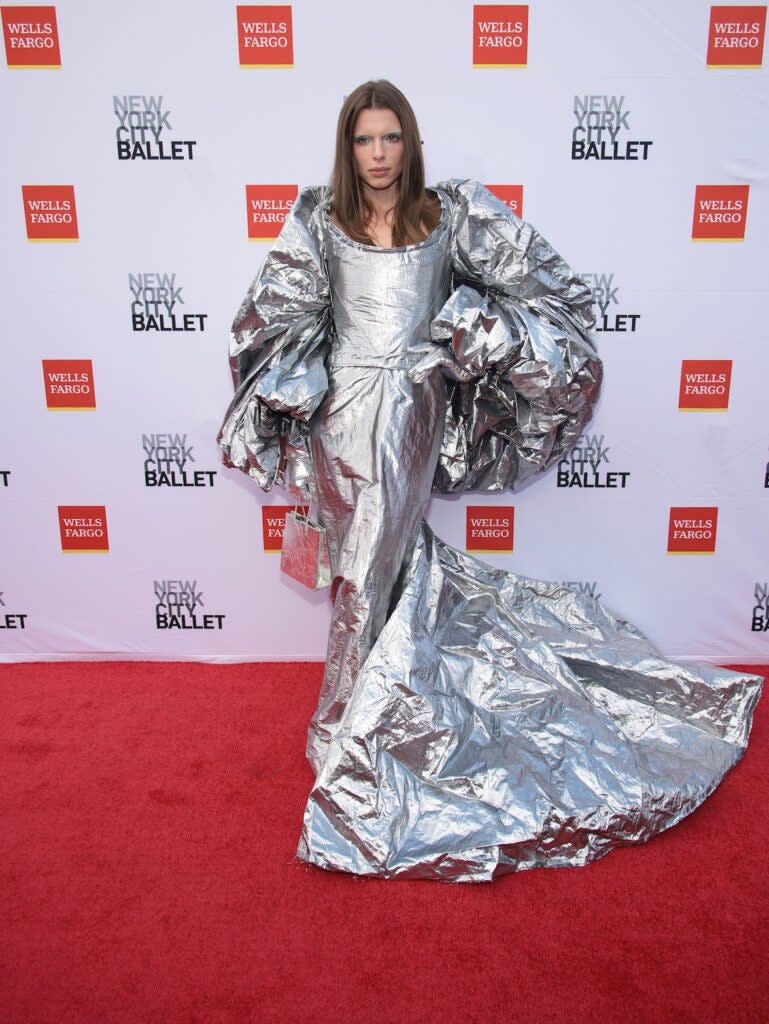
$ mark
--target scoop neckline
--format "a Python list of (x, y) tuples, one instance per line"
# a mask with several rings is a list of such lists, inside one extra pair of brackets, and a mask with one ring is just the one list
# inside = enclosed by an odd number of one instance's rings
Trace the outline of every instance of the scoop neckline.
[(360, 242), (349, 237), (333, 220), (327, 207), (324, 211), (325, 217), (333, 232), (342, 240), (349, 245), (364, 251), (383, 253), (403, 253), (418, 250), (434, 243), (440, 231), (444, 227), (446, 218), (446, 204), (442, 193), (439, 189), (434, 188), (425, 190), (435, 193), (441, 205), (441, 213), (438, 222), (431, 232), (421, 241), (403, 246), (386, 248)]

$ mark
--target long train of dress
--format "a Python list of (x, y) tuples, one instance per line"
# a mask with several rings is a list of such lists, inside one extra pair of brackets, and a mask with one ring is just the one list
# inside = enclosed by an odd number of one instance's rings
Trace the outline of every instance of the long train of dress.
[(360, 674), (307, 806), (298, 856), (320, 867), (376, 876), (485, 881), (505, 872), (544, 866), (583, 865), (624, 844), (642, 842), (679, 821), (706, 798), (746, 749), (752, 712), (760, 694), (760, 678), (702, 665), (681, 666), (665, 661), (644, 636), (588, 595), (495, 569), (443, 543), (423, 524), (396, 606)]

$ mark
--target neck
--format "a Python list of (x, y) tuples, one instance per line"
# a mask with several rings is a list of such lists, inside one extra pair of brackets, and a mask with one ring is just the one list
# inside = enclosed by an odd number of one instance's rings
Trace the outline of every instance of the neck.
[(377, 217), (383, 217), (393, 209), (397, 201), (397, 183), (393, 183), (390, 187), (379, 189), (372, 188), (364, 184), (363, 191), (366, 199)]

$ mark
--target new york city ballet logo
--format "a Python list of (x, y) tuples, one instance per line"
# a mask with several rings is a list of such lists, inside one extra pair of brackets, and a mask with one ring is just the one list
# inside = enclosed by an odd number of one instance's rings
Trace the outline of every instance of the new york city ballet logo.
[(602, 489), (626, 489), (631, 472), (627, 471), (612, 470), (608, 468), (610, 461), (609, 454), (611, 449), (607, 443), (605, 435), (583, 435), (580, 439), (578, 445), (571, 449), (567, 456), (558, 462), (556, 476), (556, 487), (561, 488)]
[(591, 300), (597, 308), (594, 332), (615, 333), (635, 333), (641, 317), (640, 313), (631, 313), (614, 308), (621, 305), (619, 297), (619, 288), (614, 273), (583, 273), (578, 276), (587, 284), (591, 291)]
[(514, 547), (514, 506), (475, 505), (466, 507), (466, 551), (512, 553)]
[(630, 134), (630, 111), (627, 107), (625, 95), (574, 95), (574, 113), (576, 124), (572, 131), (571, 160), (630, 161), (647, 161), (653, 141), (647, 139), (643, 140), (627, 138)]
[(10, 485), (11, 470), (0, 470), (0, 488), (8, 488)]
[(680, 378), (678, 407), (680, 411), (727, 411), (729, 404), (732, 369), (732, 360), (682, 360)]
[(173, 161), (194, 159), (194, 152), (197, 142), (189, 139), (171, 139), (167, 136), (171, 131), (170, 109), (164, 106), (164, 97), (149, 95), (113, 95), (113, 108), (118, 124), (116, 131), (116, 149), (119, 160)]
[(272, 5), (244, 6), (238, 5), (236, 9), (239, 58), (240, 67), (248, 69), (269, 68), (292, 68), (294, 64), (293, 43), (292, 5)]
[(598, 601), (602, 595), (599, 589), (597, 581), (577, 581), (563, 580), (560, 585), (574, 591), (581, 596), (587, 596)]
[(716, 547), (716, 538), (718, 514), (718, 507), (670, 507), (669, 516), (667, 552), (671, 554), (714, 554)]
[(6, 601), (3, 591), (0, 591), (0, 630), (7, 630), (26, 629), (26, 624), (29, 617), (28, 613), (24, 612), (20, 612), (12, 606), (10, 600)]
[(484, 5), (473, 6), (473, 68), (525, 68), (527, 64), (529, 5)]
[(74, 185), (23, 185), (22, 190), (22, 199), (28, 240), (35, 242), (70, 242), (79, 240)]
[(46, 403), (48, 410), (90, 410), (96, 408), (94, 377), (91, 359), (62, 360), (44, 359), (42, 363)]
[(193, 447), (188, 441), (188, 434), (170, 433), (150, 433), (141, 435), (142, 449), (144, 457), (143, 462), (144, 482), (146, 487), (195, 488), (213, 487), (217, 471), (196, 468)]
[(760, 68), (762, 64), (767, 6), (711, 6), (706, 63), (709, 68)]
[(176, 273), (147, 272), (128, 275), (131, 298), (130, 306), (132, 330), (135, 332), (184, 333), (205, 331), (205, 323), (209, 314), (188, 312), (180, 307), (185, 305), (182, 286), (178, 284)]
[[(294, 509), (294, 505), (271, 505), (262, 507), (262, 517), (263, 549), (265, 553), (281, 553), (286, 514)], [(305, 516), (309, 514), (309, 506), (301, 505), (296, 509), (300, 514)]]
[(4, 41), (8, 69), (48, 69), (61, 67), (60, 47), (56, 14), (56, 8), (52, 6), (10, 6), (1, 8)]
[(756, 582), (754, 585), (753, 602), (751, 616), (751, 631), (756, 632), (769, 632), (769, 583), (765, 582)]
[(105, 506), (58, 506), (58, 514), (62, 552), (84, 552), (105, 553), (109, 551), (107, 516)]
[(183, 579), (162, 579), (153, 581), (155, 627), (159, 630), (222, 630), (226, 616), (224, 613), (210, 612), (206, 609), (202, 591), (199, 589), (197, 580)]
[(298, 185), (252, 185), (246, 185), (246, 198), (248, 237), (250, 241), (271, 241), (277, 238), (285, 220), (298, 195)]
[(699, 241), (742, 241), (745, 237), (749, 192), (749, 185), (697, 185), (695, 190), (694, 209), (692, 227), (692, 239)]
[(486, 185), (487, 189), (498, 198), (519, 218), (523, 219), (523, 185)]

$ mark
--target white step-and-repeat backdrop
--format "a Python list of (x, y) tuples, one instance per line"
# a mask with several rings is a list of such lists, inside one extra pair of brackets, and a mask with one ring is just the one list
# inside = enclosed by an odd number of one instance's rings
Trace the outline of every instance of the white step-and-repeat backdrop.
[(386, 6), (351, 0), (300, 0), (288, 5), (244, 5), (198, 0), (134, 0), (129, 4), (66, 0), (51, 6), (2, 6), (4, 143), (0, 192), (5, 326), (0, 367), (0, 659), (123, 657), (135, 658), (280, 659), (323, 657), (329, 613), (327, 592), (313, 594), (280, 575), (278, 553), (286, 495), (261, 493), (244, 475), (222, 468), (214, 438), (232, 389), (225, 356), (228, 326), (297, 188), (329, 180), (337, 112), (346, 93), (366, 78), (388, 77), (408, 94), (420, 119), (429, 180), (471, 176), (489, 185), (546, 236), (592, 286), (607, 380), (596, 418), (573, 456), (522, 493), (433, 499), (428, 520), (444, 539), (518, 573), (570, 582), (593, 593), (647, 631), (668, 656), (769, 662), (769, 477), (767, 263), (769, 167), (769, 91), (763, 57), (766, 5), (713, 5), (697, 0), (538, 0), (526, 5), (475, 5), (464, 0), (390, 0)]

